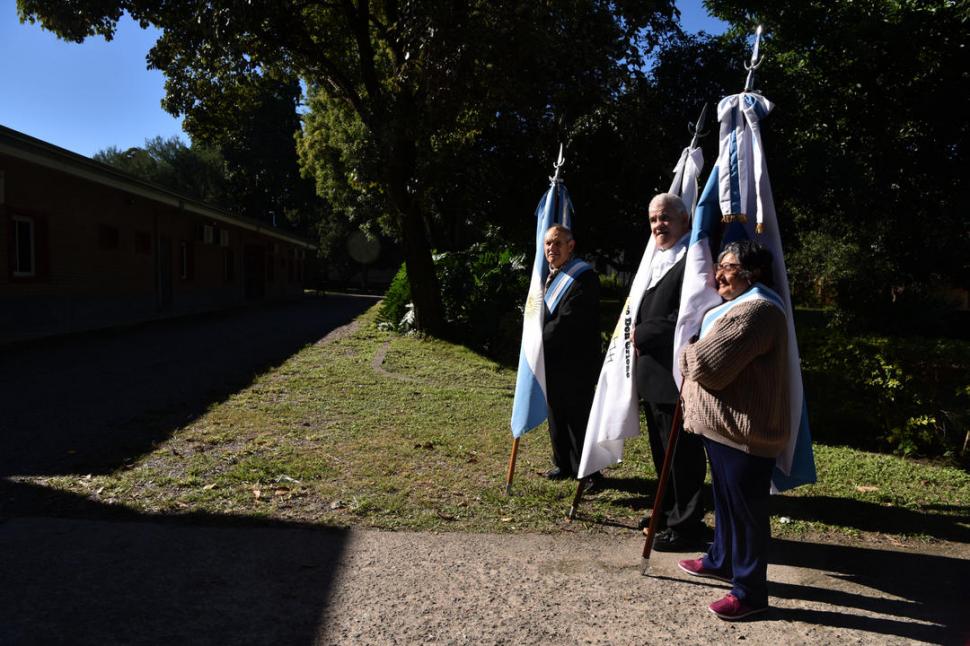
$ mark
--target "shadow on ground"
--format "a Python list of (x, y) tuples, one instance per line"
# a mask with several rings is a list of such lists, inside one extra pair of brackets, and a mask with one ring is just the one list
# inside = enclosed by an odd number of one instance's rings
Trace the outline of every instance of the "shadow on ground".
[(337, 567), (345, 551), (349, 534), (342, 530), (240, 517), (222, 517), (196, 514), (177, 517), (142, 515), (123, 509), (109, 509), (73, 495), (0, 480), (0, 497), (21, 500), (63, 498), (57, 506), (73, 510), (73, 518), (13, 517), (0, 522), (0, 644), (313, 644), (322, 626), (320, 621), (333, 589)]
[[(869, 502), (825, 496), (805, 496), (780, 495), (771, 497), (771, 516), (816, 522), (868, 532), (902, 536), (926, 536), (941, 540), (959, 543), (970, 543), (970, 507), (954, 505), (931, 505), (922, 510), (915, 510)], [(606, 488), (629, 494), (614, 501), (616, 505), (648, 513), (652, 509), (656, 488), (656, 479), (620, 478), (607, 478)], [(709, 485), (704, 486), (705, 509), (713, 510), (713, 497)]]
[(314, 643), (349, 536), (342, 530), (244, 517), (191, 514), (168, 517), (141, 513), (24, 482), (10, 476), (100, 473), (124, 466), (216, 403), (249, 384), (255, 376), (350, 321), (375, 302), (374, 298), (330, 295), (289, 304), (269, 306), (58, 339), (4, 349), (0, 359), (0, 583), (0, 644), (177, 644)]
[(199, 416), (209, 407), (249, 384), (255, 376), (282, 362), (306, 345), (316, 342), (336, 327), (350, 322), (376, 301), (375, 297), (332, 295), (307, 297), (301, 301), (150, 324), (137, 328), (67, 337), (6, 348), (0, 356), (0, 476), (106, 473), (142, 455), (177, 429)]
[[(965, 605), (966, 582), (970, 576), (970, 561), (960, 558), (914, 551), (899, 551), (774, 539), (771, 549), (771, 563), (808, 569), (818, 572), (817, 584), (769, 582), (769, 595), (778, 598), (823, 603), (833, 607), (878, 613), (878, 618), (851, 613), (807, 608), (776, 610), (777, 619), (865, 631), (877, 636), (893, 636), (931, 643), (966, 644), (970, 638), (970, 624)], [(894, 597), (890, 599), (865, 594), (869, 589)], [(832, 585), (833, 578), (844, 585)]]

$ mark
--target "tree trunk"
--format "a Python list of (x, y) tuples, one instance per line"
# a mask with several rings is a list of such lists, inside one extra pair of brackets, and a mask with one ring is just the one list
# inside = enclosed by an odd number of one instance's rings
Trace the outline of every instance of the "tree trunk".
[(423, 332), (436, 337), (442, 336), (445, 331), (445, 322), (439, 284), (435, 273), (431, 250), (425, 229), (423, 219), (413, 202), (402, 215), (402, 241), (410, 291), (415, 310), (416, 327)]
[(418, 330), (439, 338), (445, 333), (445, 322), (439, 284), (435, 273), (431, 248), (420, 207), (420, 200), (408, 188), (409, 183), (413, 183), (416, 153), (414, 142), (404, 133), (405, 129), (399, 121), (389, 149), (389, 162), (386, 167), (389, 195), (398, 212), (398, 222), (415, 316), (415, 324)]

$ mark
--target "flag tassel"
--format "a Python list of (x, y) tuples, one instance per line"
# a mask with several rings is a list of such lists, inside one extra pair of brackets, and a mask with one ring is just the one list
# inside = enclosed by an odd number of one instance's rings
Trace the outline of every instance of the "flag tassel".
[(507, 473), (505, 490), (506, 496), (511, 496), (512, 484), (514, 473), (520, 438), (516, 436), (513, 440)]

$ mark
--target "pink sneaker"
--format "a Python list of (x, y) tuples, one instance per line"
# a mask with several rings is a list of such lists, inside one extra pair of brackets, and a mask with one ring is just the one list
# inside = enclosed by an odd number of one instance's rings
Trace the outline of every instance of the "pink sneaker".
[(723, 620), (732, 621), (741, 619), (757, 613), (766, 611), (768, 606), (756, 608), (749, 606), (745, 604), (732, 594), (728, 593), (724, 598), (713, 603), (709, 606), (709, 610), (719, 618)]
[(710, 578), (729, 583), (731, 583), (732, 579), (716, 572), (703, 567), (703, 559), (699, 558), (697, 559), (682, 560), (677, 563), (680, 569), (690, 575), (699, 577)]

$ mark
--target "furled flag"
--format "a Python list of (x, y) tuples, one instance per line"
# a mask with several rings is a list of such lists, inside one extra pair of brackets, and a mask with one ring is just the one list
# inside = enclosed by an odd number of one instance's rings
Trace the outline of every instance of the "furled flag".
[[(577, 477), (581, 479), (622, 461), (624, 439), (638, 436), (640, 432), (639, 406), (635, 380), (636, 370), (636, 358), (631, 337), (636, 315), (650, 279), (650, 268), (656, 248), (654, 239), (651, 235), (609, 344), (597, 386), (588, 422), (581, 461)], [(684, 149), (676, 167), (674, 180), (669, 192), (681, 196), (689, 212), (693, 211), (698, 192), (698, 177), (703, 167), (703, 155), (700, 147), (692, 146)]]
[(790, 421), (792, 431), (789, 444), (777, 460), (772, 479), (772, 490), (781, 491), (816, 481), (816, 475), (806, 408), (786, 270), (779, 231), (762, 144), (759, 121), (771, 111), (773, 104), (757, 93), (742, 93), (723, 98), (717, 107), (720, 132), (718, 164), (712, 171), (696, 209), (687, 253), (679, 316), (675, 331), (674, 377), (679, 387), (682, 380), (677, 359), (680, 350), (690, 337), (698, 332), (704, 313), (722, 301), (715, 288), (713, 244), (721, 248), (728, 242), (745, 239), (755, 239), (766, 246), (774, 256), (773, 277), (777, 292), (783, 302), (788, 324), (788, 353), (791, 412)]
[(524, 310), (522, 339), (511, 422), (512, 435), (517, 438), (542, 423), (547, 417), (546, 385), (542, 337), (544, 318), (543, 289), (549, 270), (544, 254), (544, 236), (549, 227), (558, 223), (572, 230), (573, 206), (567, 190), (561, 179), (554, 178), (549, 189), (542, 198), (536, 210), (536, 251), (529, 291)]

